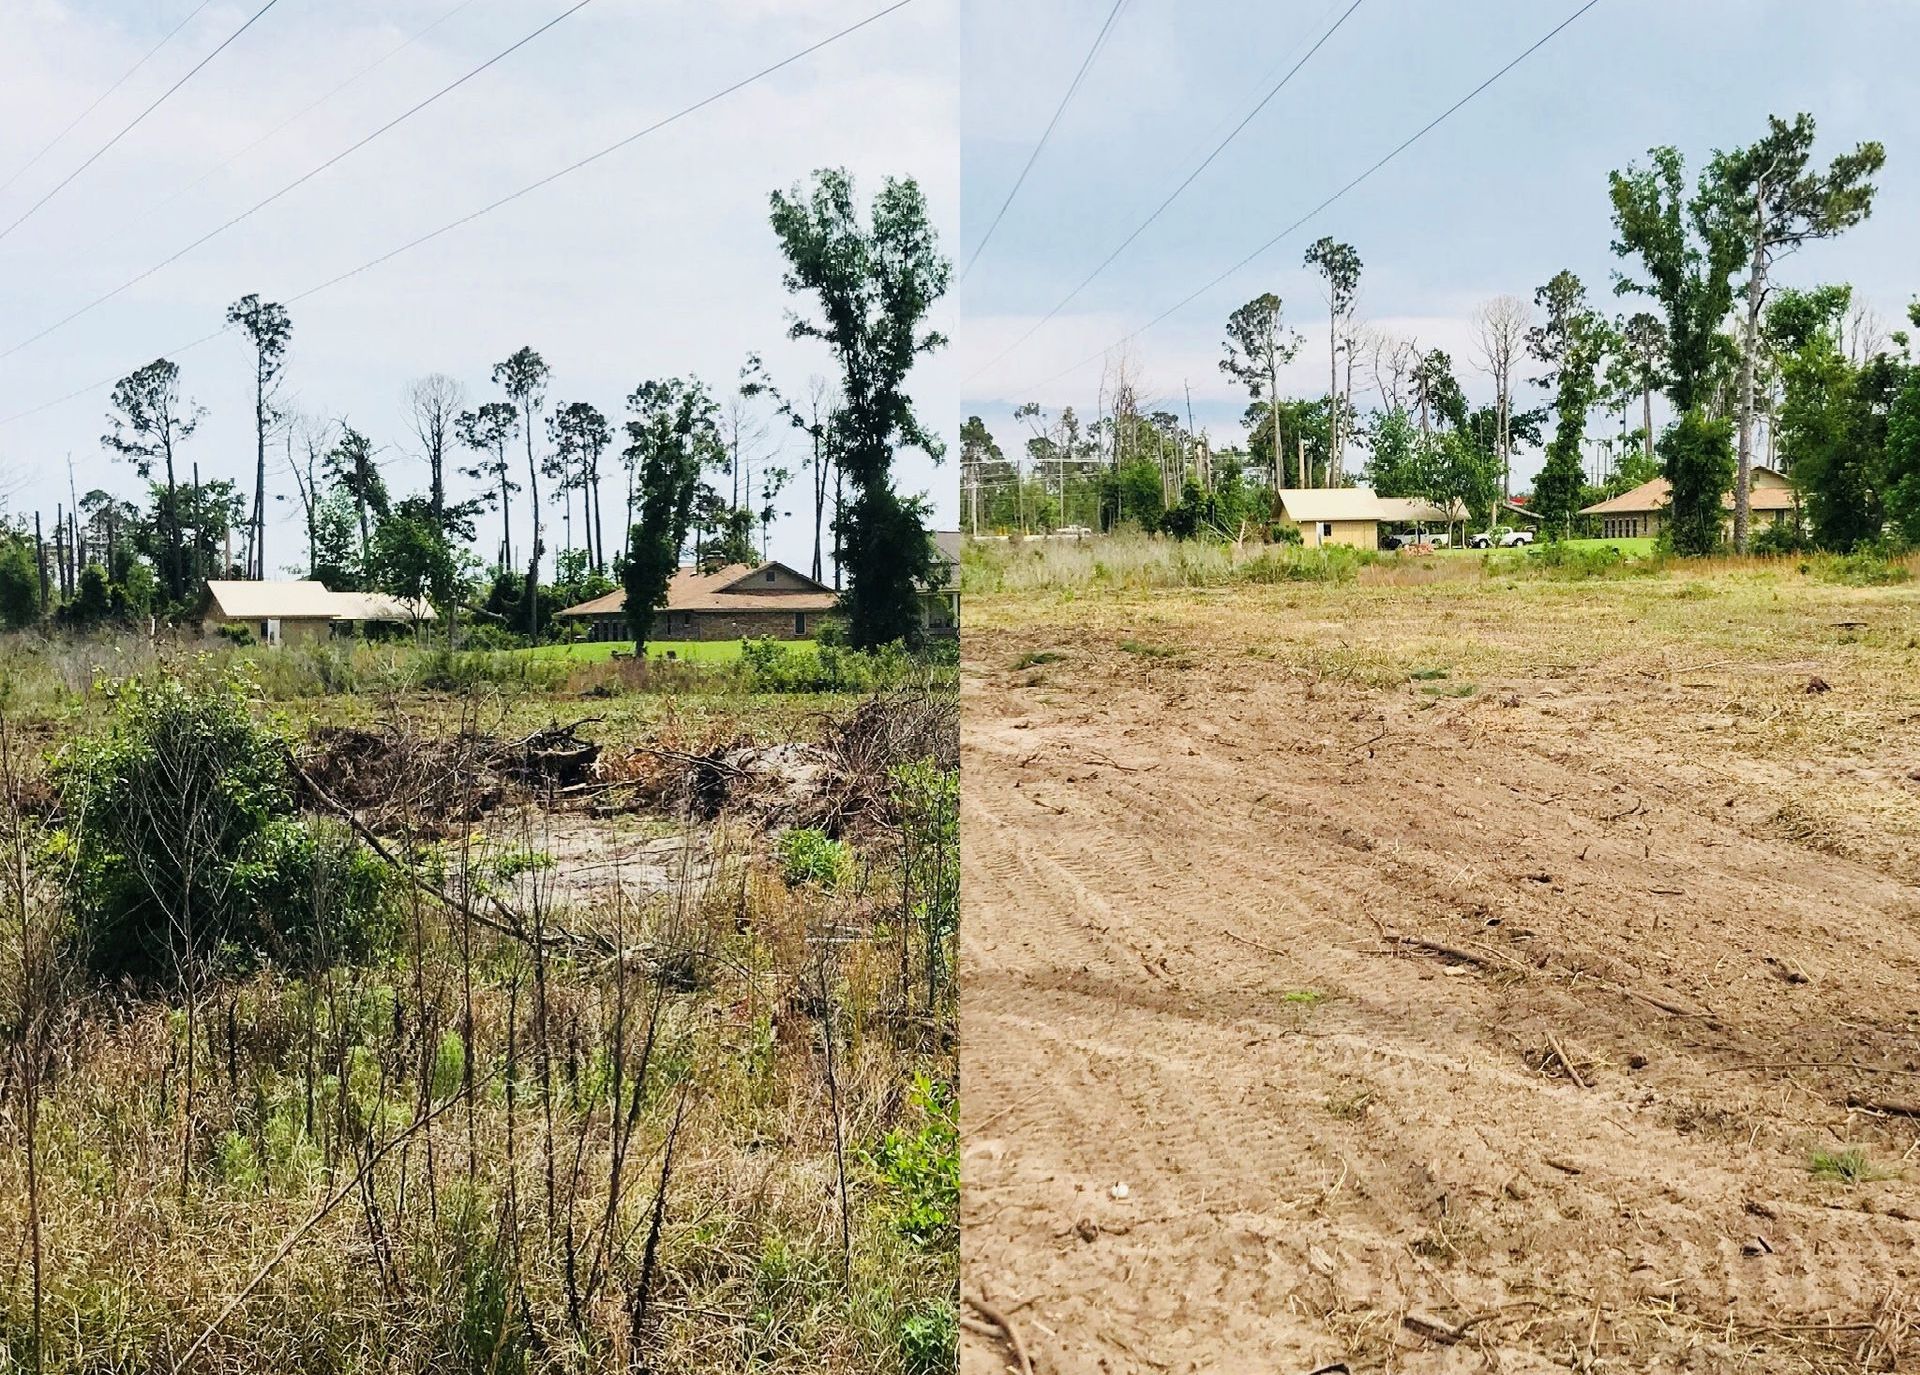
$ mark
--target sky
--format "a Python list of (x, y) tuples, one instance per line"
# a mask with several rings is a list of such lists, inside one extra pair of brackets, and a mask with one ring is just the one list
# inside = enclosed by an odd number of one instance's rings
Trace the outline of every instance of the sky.
[[(283, 301), (590, 154), (885, 7), (877, 0), (595, 0), (421, 112), (225, 233), (26, 348), (16, 346), (297, 178), (576, 3), (572, 0), (279, 0), (139, 125), (0, 241), (0, 482), (10, 515), (51, 514), (72, 488), (137, 492), (136, 474), (101, 448), (112, 381), (161, 355), (179, 362), (184, 392), (209, 412), (181, 459), (251, 490), (254, 456), (250, 350), (234, 332), (184, 349), (220, 327), (226, 306), (248, 292)], [(753, 351), (789, 394), (835, 369), (824, 344), (790, 340), (782, 258), (768, 222), (768, 196), (827, 166), (847, 167), (864, 197), (891, 174), (918, 180), (945, 252), (958, 236), (958, 0), (915, 0), (862, 30), (510, 205), (295, 305), (285, 401), (300, 412), (346, 420), (374, 440), (395, 496), (425, 490), (428, 470), (408, 429), (404, 393), (409, 381), (439, 371), (464, 383), (472, 405), (497, 398), (491, 366), (528, 344), (553, 368), (549, 404), (590, 400), (618, 424), (626, 397), (643, 379), (694, 374), (723, 394)], [(261, 9), (262, 1), (140, 0), (11, 0), (0, 8), (0, 183), (0, 232)], [(304, 533), (292, 479), (270, 451), (269, 575), (304, 569)], [(910, 386), (923, 419), (950, 440), (957, 432), (958, 361), (951, 349), (919, 363)], [(895, 471), (901, 488), (930, 495), (938, 526), (956, 521), (956, 466), (904, 453)], [(771, 554), (805, 568), (813, 540), (805, 476), (788, 489)], [(763, 411), (762, 459), (798, 468), (804, 439)], [(184, 28), (36, 163), (21, 167), (184, 18)], [(489, 554), (497, 545), (498, 517), (483, 518), (478, 544)], [(565, 540), (557, 504), (545, 526), (550, 551)], [(621, 476), (602, 495), (609, 518), (625, 499)], [(933, 324), (953, 332), (957, 305), (938, 303)], [(514, 519), (517, 547), (528, 534), (524, 509)]]
[[(964, 321), (960, 363), (963, 412), (983, 416), (1010, 454), (1029, 433), (1010, 413), (1020, 401), (1096, 415), (1104, 361), (1123, 338), (1152, 407), (1192, 413), (1218, 445), (1243, 441), (1246, 395), (1217, 368), (1227, 314), (1264, 290), (1278, 294), (1305, 341), (1280, 383), (1291, 396), (1325, 395), (1329, 356), (1325, 296), (1302, 254), (1323, 233), (1355, 245), (1364, 263), (1358, 320), (1449, 352), (1471, 400), (1491, 400), (1491, 382), (1473, 369), (1469, 322), (1476, 306), (1503, 293), (1526, 297), (1563, 267), (1582, 276), (1594, 304), (1611, 312), (1650, 308), (1614, 294), (1607, 175), (1670, 143), (1697, 169), (1716, 150), (1750, 143), (1765, 133), (1767, 115), (1814, 114), (1820, 163), (1866, 138), (1883, 142), (1888, 157), (1872, 219), (1839, 239), (1810, 245), (1775, 273), (1784, 285), (1847, 281), (1890, 328), (1904, 323), (1906, 303), (1920, 292), (1920, 103), (1912, 99), (1912, 58), (1920, 49), (1920, 6), (1865, 0), (1601, 0), (1557, 37), (1361, 184), (1241, 270), (1142, 335), (1137, 330), (1307, 214), (1579, 8), (1580, 0), (1364, 0), (1214, 162), (1107, 270), (1016, 350), (1007, 348), (1066, 297), (1345, 12), (1352, 0), (1230, 0), (1205, 5), (1129, 0), (1014, 202), (960, 288)], [(1111, 0), (966, 1), (962, 13), (963, 263), (972, 255), (1111, 8)], [(1374, 405), (1363, 370), (1356, 369), (1356, 404)], [(1516, 459), (1516, 479), (1531, 479), (1539, 455)]]

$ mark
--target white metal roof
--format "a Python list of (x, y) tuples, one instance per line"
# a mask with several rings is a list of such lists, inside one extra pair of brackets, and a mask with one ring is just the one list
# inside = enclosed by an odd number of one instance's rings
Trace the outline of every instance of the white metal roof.
[(434, 620), (431, 606), (415, 606), (399, 598), (379, 593), (335, 593), (316, 580), (278, 581), (210, 580), (206, 586), (213, 606), (225, 618), (244, 621), (313, 619), (318, 620), (389, 621)]
[(226, 617), (239, 620), (291, 619), (332, 619), (338, 612), (336, 595), (317, 580), (269, 581), (210, 580), (207, 585), (209, 595), (215, 608)]

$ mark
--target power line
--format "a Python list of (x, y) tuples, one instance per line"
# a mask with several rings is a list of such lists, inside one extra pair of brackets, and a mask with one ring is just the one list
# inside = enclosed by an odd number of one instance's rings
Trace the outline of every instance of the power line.
[(1584, 4), (1432, 120), (1302, 216), (1234, 264), (1157, 315), (1146, 324), (1026, 390), (1030, 391), (1048, 386), (1157, 327), (1162, 322), (1236, 274), (1332, 206), (1509, 73), (1600, 2), (1587, 0)]
[(0, 193), (3, 193), (38, 162), (134, 75), (210, 4), (213, 0), (201, 0), (196, 6), (150, 49), (76, 116), (24, 164), (0, 184)]
[(99, 296), (0, 354), (0, 361), (10, 357), (116, 297), (269, 206), (428, 107), (584, 8), (593, 0), (577, 0), (571, 6), (504, 49), (339, 152), (149, 268)]
[(256, 139), (201, 175), (129, 221), (122, 229), (99, 241), (95, 250), (124, 238), (127, 230), (146, 222), (208, 181), (213, 177), (373, 72), (472, 5), (476, 0), (460, 0), (454, 6), (372, 62), (345, 79)]
[(882, 9), (798, 51), (583, 158), (395, 248), (290, 298), (288, 304), (296, 303), (358, 275), (471, 222), (618, 151), (870, 25), (915, 2), (911, 0), (896, 0)]
[(971, 381), (1014, 352), (1055, 317), (1110, 266), (1133, 242), (1173, 204), (1200, 175), (1238, 136), (1359, 8), (1363, 0), (1352, 0), (1332, 26), (1290, 67), (1286, 73), (1211, 150), (1154, 210), (1129, 233), (1113, 251), (1080, 282), (1015, 341), (966, 379)]
[(279, 1), (268, 0), (265, 4), (133, 119), (4, 229), (0, 231), (0, 240), (4, 239), (53, 198), (137, 126), (203, 68), (243, 34)]
[[(389, 251), (288, 298), (287, 305), (301, 302), (484, 216), (628, 146), (770, 76), (916, 2), (912, 0), (895, 0), (889, 5), (693, 103), (686, 106), (593, 153)], [(27, 410), (0, 418), (0, 427), (24, 419), (112, 384), (117, 378), (94, 382)], [(219, 338), (231, 328), (224, 326), (159, 356), (174, 357)]]
[(1008, 210), (1102, 47), (1126, 0), (1116, 0), (1077, 72), (996, 214), (959, 275), (959, 281), (964, 281)]

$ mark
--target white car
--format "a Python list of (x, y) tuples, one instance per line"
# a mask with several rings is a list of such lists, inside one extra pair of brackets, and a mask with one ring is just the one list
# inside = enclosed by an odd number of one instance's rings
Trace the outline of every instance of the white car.
[(1526, 529), (1515, 529), (1503, 534), (1499, 540), (1499, 546), (1503, 548), (1513, 548), (1534, 544), (1534, 532)]

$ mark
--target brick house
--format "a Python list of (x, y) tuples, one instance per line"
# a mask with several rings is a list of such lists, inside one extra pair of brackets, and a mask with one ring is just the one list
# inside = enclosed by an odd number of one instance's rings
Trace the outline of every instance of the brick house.
[[(693, 566), (679, 569), (669, 582), (666, 601), (656, 620), (654, 634), (657, 639), (718, 641), (748, 638), (811, 639), (834, 610), (838, 596), (833, 590), (782, 563), (771, 561), (754, 566), (734, 564), (707, 571)], [(557, 613), (559, 618), (586, 625), (589, 640), (621, 641), (633, 638), (625, 613), (625, 590), (619, 589)]]
[[(1603, 538), (1657, 537), (1664, 522), (1672, 490), (1666, 477), (1657, 477), (1621, 495), (1583, 508), (1579, 514), (1596, 520)], [(1751, 470), (1749, 505), (1753, 529), (1757, 532), (1797, 515), (1798, 500), (1787, 477), (1769, 468), (1757, 466)], [(1733, 504), (1731, 492), (1722, 498), (1730, 522)]]

